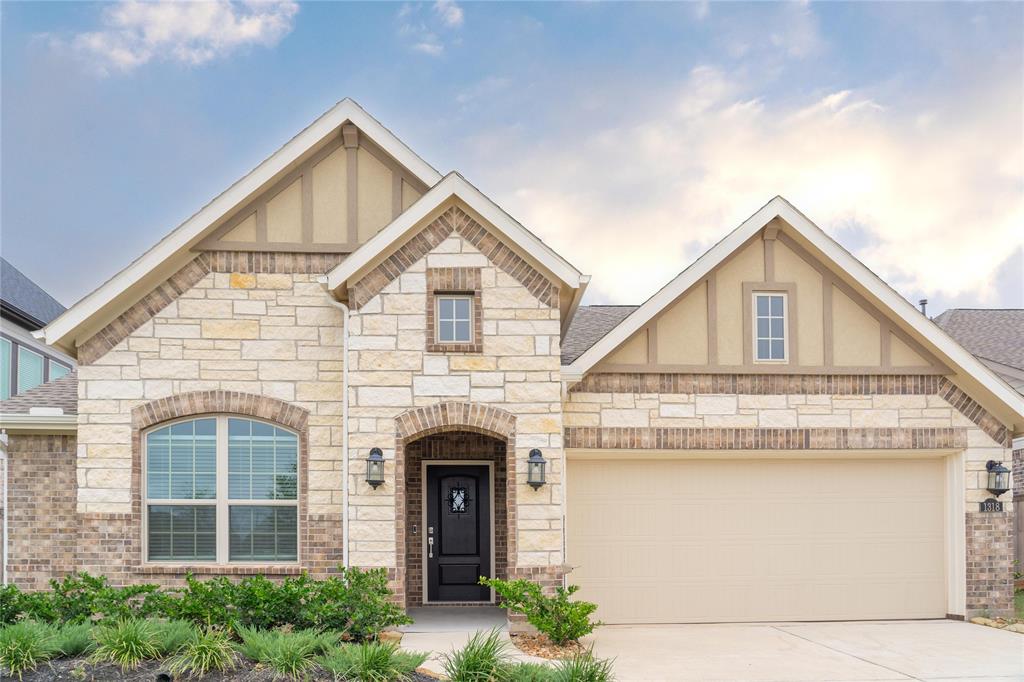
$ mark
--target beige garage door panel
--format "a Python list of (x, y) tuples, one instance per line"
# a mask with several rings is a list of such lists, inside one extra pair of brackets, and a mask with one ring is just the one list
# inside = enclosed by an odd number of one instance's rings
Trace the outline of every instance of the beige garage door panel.
[(568, 563), (576, 567), (569, 580), (582, 586), (580, 597), (599, 603), (598, 617), (608, 623), (804, 620), (944, 617), (945, 613), (945, 470), (941, 458), (894, 460), (569, 460)]

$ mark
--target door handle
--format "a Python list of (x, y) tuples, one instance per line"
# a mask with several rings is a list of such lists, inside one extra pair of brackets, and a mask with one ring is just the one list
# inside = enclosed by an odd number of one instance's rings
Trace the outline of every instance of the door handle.
[(428, 558), (433, 558), (433, 552), (434, 538), (432, 537), (428, 537)]

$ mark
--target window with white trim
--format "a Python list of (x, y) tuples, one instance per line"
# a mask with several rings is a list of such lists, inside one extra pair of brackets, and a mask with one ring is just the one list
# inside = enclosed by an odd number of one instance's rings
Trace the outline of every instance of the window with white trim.
[(786, 336), (787, 298), (785, 293), (754, 293), (754, 357), (757, 362), (785, 362), (788, 358), (788, 344)]
[(155, 428), (145, 434), (144, 474), (146, 558), (153, 562), (198, 563), (294, 562), (298, 559), (298, 435), (264, 421), (228, 416), (211, 416), (180, 421)]
[(473, 295), (436, 295), (436, 342), (441, 343), (472, 343), (473, 327), (472, 313), (473, 307)]

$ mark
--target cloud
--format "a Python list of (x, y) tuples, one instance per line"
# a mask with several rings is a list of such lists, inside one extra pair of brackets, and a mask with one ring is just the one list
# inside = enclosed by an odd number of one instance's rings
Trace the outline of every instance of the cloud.
[[(442, 56), (448, 44), (458, 44), (460, 39), (451, 35), (463, 26), (464, 20), (463, 9), (453, 0), (436, 0), (430, 13), (424, 11), (424, 5), (420, 4), (406, 3), (401, 6), (396, 16), (399, 25), (398, 30), (399, 35), (408, 41), (409, 48), (416, 52), (434, 57)], [(446, 32), (447, 38), (441, 34)]]
[(480, 150), (501, 149), (500, 163), (484, 163), (486, 186), (512, 189), (497, 197), (510, 211), (593, 276), (591, 301), (641, 302), (772, 197), (781, 193), (903, 294), (951, 298), (967, 296), (991, 304), (1010, 294), (998, 292), (995, 272), (1024, 241), (1024, 146), (1020, 133), (1019, 85), (996, 75), (908, 107), (851, 89), (837, 89), (799, 98), (777, 98), (755, 76), (705, 65), (695, 68), (665, 96), (631, 108), (623, 120), (604, 124), (593, 114), (575, 117), (579, 126), (542, 135), (510, 129), (503, 144), (484, 134)]
[(194, 66), (228, 56), (246, 47), (255, 45), (272, 47), (292, 30), (298, 4), (289, 0), (273, 2), (215, 0), (207, 2), (178, 2), (171, 0), (150, 1), (126, 0), (106, 7), (102, 12), (100, 29), (69, 36), (48, 36), (51, 45), (56, 49), (86, 60), (101, 73), (127, 72), (154, 60), (171, 61)]

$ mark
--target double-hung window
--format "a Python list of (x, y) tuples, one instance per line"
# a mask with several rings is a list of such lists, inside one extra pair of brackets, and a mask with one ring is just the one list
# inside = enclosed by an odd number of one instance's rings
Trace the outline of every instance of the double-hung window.
[(177, 422), (148, 431), (145, 437), (146, 556), (148, 561), (186, 563), (295, 562), (298, 557), (298, 439), (295, 433), (265, 422), (230, 416), (211, 416)]
[(785, 362), (788, 358), (788, 342), (786, 334), (787, 302), (787, 297), (785, 293), (754, 293), (754, 357), (757, 362)]

